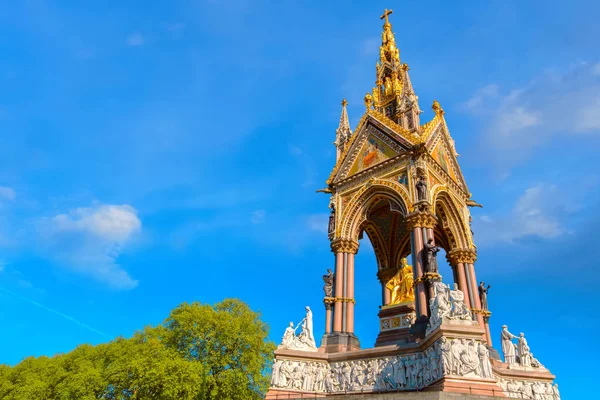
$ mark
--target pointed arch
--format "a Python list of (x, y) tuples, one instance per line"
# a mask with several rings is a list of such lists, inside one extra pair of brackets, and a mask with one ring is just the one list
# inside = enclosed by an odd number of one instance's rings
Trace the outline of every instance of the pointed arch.
[(457, 249), (466, 249), (471, 247), (469, 241), (467, 231), (468, 228), (465, 224), (461, 216), (460, 208), (452, 198), (450, 194), (442, 187), (438, 187), (433, 198), (433, 212), (438, 218), (441, 232), (436, 232), (436, 243), (445, 248), (447, 252)]
[(405, 216), (407, 215), (410, 201), (404, 188), (399, 184), (392, 181), (374, 179), (361, 188), (350, 201), (343, 212), (339, 230), (336, 232), (338, 237), (358, 240), (361, 229), (368, 218), (368, 213), (375, 204), (382, 200), (389, 201), (391, 212), (398, 212)]

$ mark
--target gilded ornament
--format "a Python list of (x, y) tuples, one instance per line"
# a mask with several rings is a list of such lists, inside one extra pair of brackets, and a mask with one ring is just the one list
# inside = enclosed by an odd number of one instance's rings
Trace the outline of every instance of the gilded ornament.
[(364, 98), (364, 101), (366, 109), (369, 110), (371, 109), (373, 101), (371, 94), (368, 92), (367, 92)]
[(401, 81), (398, 76), (398, 74), (394, 73), (393, 78), (393, 84), (392, 82), (393, 92), (399, 94), (400, 93), (402, 89), (401, 85)]
[(389, 305), (394, 305), (414, 301), (413, 273), (412, 266), (408, 265), (406, 258), (402, 258), (402, 266), (398, 273), (387, 282), (386, 286), (391, 292), (391, 300)]
[(385, 84), (385, 96), (391, 96), (393, 93), (393, 87), (392, 82), (390, 76), (386, 76), (384, 80)]
[(432, 108), (436, 114), (436, 115), (440, 115), (440, 116), (444, 114), (444, 111), (441, 106), (437, 100), (434, 100), (432, 107)]
[(373, 102), (375, 106), (378, 106), (380, 102), (380, 91), (379, 87), (374, 87), (373, 89), (372, 96)]

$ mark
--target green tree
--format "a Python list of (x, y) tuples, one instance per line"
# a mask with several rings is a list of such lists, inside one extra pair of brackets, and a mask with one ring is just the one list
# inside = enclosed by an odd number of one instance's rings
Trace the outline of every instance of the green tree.
[(270, 367), (270, 362), (275, 345), (267, 340), (268, 327), (260, 318), (260, 314), (252, 311), (246, 304), (236, 299), (227, 299), (213, 306), (196, 303), (189, 304), (185, 303), (176, 308), (165, 322), (163, 335), (166, 346), (174, 349), (187, 360), (203, 363), (207, 369), (207, 398), (219, 400), (220, 399), (261, 399), (268, 386), (269, 381), (264, 372)]
[(91, 400), (95, 399), (114, 400), (187, 400), (262, 399), (268, 384), (266, 374), (275, 345), (267, 339), (268, 327), (260, 318), (260, 314), (254, 312), (242, 301), (229, 299), (213, 306), (196, 303), (189, 304), (185, 303), (174, 309), (164, 323), (156, 327), (147, 327), (130, 338), (119, 337), (108, 343), (95, 346), (81, 345), (71, 352), (50, 357), (26, 358), (14, 367), (0, 365), (0, 400)]

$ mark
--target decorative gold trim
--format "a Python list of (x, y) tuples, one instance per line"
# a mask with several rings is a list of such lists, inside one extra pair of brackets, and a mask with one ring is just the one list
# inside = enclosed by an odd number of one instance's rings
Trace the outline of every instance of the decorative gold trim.
[(343, 297), (335, 297), (334, 300), (336, 302), (348, 303), (352, 303), (354, 304), (356, 303), (355, 299)]

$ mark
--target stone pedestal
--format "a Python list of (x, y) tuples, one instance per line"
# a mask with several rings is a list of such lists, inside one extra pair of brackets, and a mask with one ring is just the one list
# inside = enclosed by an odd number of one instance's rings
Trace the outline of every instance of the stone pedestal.
[(383, 306), (380, 310), (378, 315), (380, 320), (380, 332), (375, 343), (375, 347), (396, 344), (407, 343), (409, 339), (409, 332), (411, 324), (415, 321), (415, 308), (414, 301), (402, 304)]
[(319, 352), (327, 353), (344, 352), (351, 351), (360, 350), (360, 342), (356, 336), (352, 333), (335, 333), (331, 334), (325, 334), (322, 338), (320, 347)]

